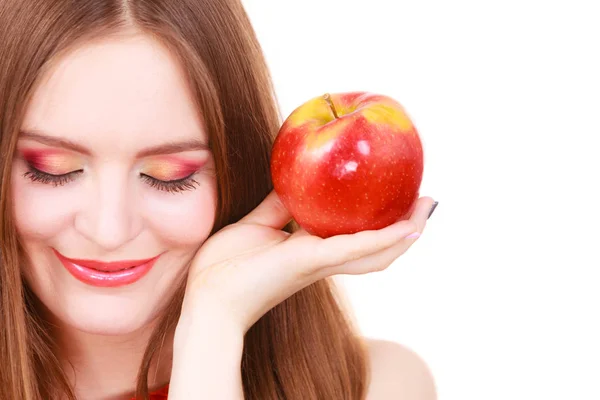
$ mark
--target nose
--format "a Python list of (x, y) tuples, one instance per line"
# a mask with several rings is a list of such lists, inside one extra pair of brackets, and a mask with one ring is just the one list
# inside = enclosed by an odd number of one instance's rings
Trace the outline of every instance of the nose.
[[(139, 211), (135, 206), (135, 194), (131, 184), (127, 179), (113, 179), (118, 174), (108, 173), (94, 182), (94, 188), (88, 192), (90, 196), (76, 216), (74, 222), (76, 231), (105, 251), (114, 251), (131, 241), (141, 233), (142, 225)], [(120, 176), (127, 176), (121, 172)]]

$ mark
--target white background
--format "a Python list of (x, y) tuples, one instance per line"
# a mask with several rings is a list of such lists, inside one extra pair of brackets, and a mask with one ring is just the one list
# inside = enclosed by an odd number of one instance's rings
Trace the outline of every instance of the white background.
[(441, 400), (600, 399), (600, 232), (599, 193), (600, 181), (600, 20), (598, 1), (535, 1), (311, 0), (244, 0), (245, 5), (258, 34), (274, 78), (284, 117), (306, 100), (326, 92), (365, 90), (389, 95), (404, 104), (423, 137), (426, 166), (421, 192), (441, 202), (423, 235), (409, 251), (384, 272), (356, 277), (342, 277), (364, 335), (405, 343), (425, 359), (435, 376)]

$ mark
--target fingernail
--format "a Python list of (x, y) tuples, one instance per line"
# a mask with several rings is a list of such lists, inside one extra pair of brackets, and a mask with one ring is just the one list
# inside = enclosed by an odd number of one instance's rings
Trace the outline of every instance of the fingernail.
[(407, 236), (406, 235), (406, 239), (415, 239), (419, 237), (420, 237), (420, 233), (419, 232), (415, 232), (411, 234)]
[(438, 204), (438, 201), (435, 201), (432, 206), (427, 219), (429, 219), (435, 210)]

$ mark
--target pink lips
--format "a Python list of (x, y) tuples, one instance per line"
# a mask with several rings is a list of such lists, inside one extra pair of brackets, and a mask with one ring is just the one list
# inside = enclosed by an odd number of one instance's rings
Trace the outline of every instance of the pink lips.
[(75, 278), (84, 283), (95, 286), (102, 287), (114, 287), (121, 286), (133, 283), (142, 278), (152, 267), (160, 255), (148, 259), (140, 260), (131, 260), (108, 262), (104, 262), (92, 260), (74, 259), (68, 258), (53, 249), (54, 252), (63, 265)]

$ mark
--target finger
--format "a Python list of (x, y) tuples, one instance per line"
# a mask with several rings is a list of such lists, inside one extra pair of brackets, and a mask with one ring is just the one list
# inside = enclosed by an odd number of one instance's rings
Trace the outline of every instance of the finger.
[(333, 275), (340, 274), (357, 275), (386, 270), (390, 265), (407, 251), (417, 239), (404, 238), (394, 245), (390, 247), (378, 252), (359, 259), (325, 269), (320, 272), (320, 279)]
[(380, 230), (363, 231), (352, 234), (337, 235), (325, 239), (315, 236), (308, 235), (304, 236), (292, 236), (293, 240), (289, 240), (283, 243), (285, 253), (290, 255), (286, 261), (292, 264), (301, 275), (309, 275), (316, 271), (346, 263), (364, 257), (395, 245), (403, 238), (417, 231), (418, 228), (412, 220), (400, 221)]
[(417, 233), (416, 238), (423, 230), (428, 212), (433, 204), (433, 199), (429, 197), (423, 197), (417, 201), (410, 219), (400, 221), (378, 230), (370, 230), (349, 234), (337, 235), (323, 239), (317, 236), (309, 235), (304, 232), (293, 234), (283, 245), (283, 252), (286, 256), (285, 265), (293, 265), (296, 272), (302, 276), (307, 277), (319, 271), (351, 262), (381, 251), (393, 246), (408, 236)]
[(282, 229), (292, 220), (292, 216), (283, 204), (276, 192), (273, 189), (262, 202), (253, 210), (239, 221), (239, 223), (250, 224), (256, 224), (270, 227), (276, 229)]

